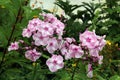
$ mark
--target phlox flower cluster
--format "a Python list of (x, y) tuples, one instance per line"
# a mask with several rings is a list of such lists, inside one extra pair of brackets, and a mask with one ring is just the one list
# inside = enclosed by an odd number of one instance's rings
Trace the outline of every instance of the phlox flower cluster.
[(89, 56), (93, 58), (93, 62), (99, 61), (98, 62), (99, 64), (103, 64), (102, 63), (103, 56), (101, 56), (99, 55), (99, 51), (101, 51), (105, 45), (106, 44), (106, 40), (105, 39), (104, 40), (105, 36), (99, 36), (95, 34), (95, 31), (92, 32), (87, 30), (85, 32), (79, 35), (80, 43), (81, 41), (81, 46), (86, 48), (88, 51)]
[[(30, 46), (26, 45), (28, 46), (25, 45), (24, 48), (26, 50), (25, 55), (26, 58), (34, 62), (38, 59), (39, 59), (42, 54), (44, 54), (44, 51), (46, 51), (51, 54), (50, 58), (47, 59), (46, 64), (51, 72), (55, 72), (64, 67), (64, 61), (67, 60), (74, 58), (81, 58), (81, 59), (89, 62), (88, 64), (88, 68), (87, 72), (88, 72), (87, 76), (91, 78), (93, 75), (92, 68), (92, 64), (90, 63), (97, 62), (100, 64), (102, 64), (102, 62), (103, 56), (99, 55), (99, 51), (101, 51), (105, 45), (106, 41), (105, 40), (105, 36), (99, 36), (95, 34), (95, 31), (90, 31), (86, 30), (84, 33), (80, 33), (79, 37), (80, 41), (79, 45), (74, 38), (65, 37), (64, 39), (63, 36), (62, 38), (65, 26), (65, 25), (53, 15), (48, 13), (49, 14), (45, 14), (45, 13), (43, 14), (39, 14), (45, 19), (41, 20), (39, 18), (35, 18), (29, 21), (29, 22), (26, 28), (23, 29), (22, 35), (23, 37), (32, 39), (31, 45)], [(16, 50), (20, 49), (20, 45), (19, 47), (18, 43), (24, 44), (22, 45), (27, 44), (24, 41), (20, 40), (18, 41), (20, 42), (11, 43), (11, 44), (8, 49), (8, 51), (15, 50)]]

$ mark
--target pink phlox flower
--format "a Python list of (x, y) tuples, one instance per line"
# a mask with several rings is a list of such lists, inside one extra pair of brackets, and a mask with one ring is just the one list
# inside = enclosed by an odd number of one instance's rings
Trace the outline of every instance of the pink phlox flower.
[(66, 60), (71, 59), (72, 58), (69, 52), (69, 47), (62, 46), (62, 48), (60, 50), (61, 54), (64, 55)]
[(59, 46), (58, 42), (56, 38), (53, 38), (49, 39), (49, 40), (47, 44), (46, 48), (49, 53), (54, 53), (59, 47)]
[(65, 27), (65, 26), (61, 21), (57, 20), (53, 23), (51, 24), (54, 26), (55, 32), (59, 35), (63, 35), (63, 31)]
[(103, 56), (98, 56), (98, 60), (99, 58), (98, 63), (100, 64), (104, 63), (102, 62), (103, 58)]
[(71, 59), (71, 57), (69, 51), (69, 47), (72, 42), (72, 38), (65, 38), (65, 40), (63, 40), (61, 46), (60, 51), (63, 56), (64, 54), (66, 61), (67, 59)]
[(64, 47), (60, 50), (62, 55), (66, 55), (68, 53), (68, 49)]
[(65, 41), (69, 43), (71, 43), (77, 41), (73, 38), (71, 38), (67, 37), (66, 39), (65, 37)]
[(45, 14), (44, 12), (43, 14), (40, 14), (44, 17), (44, 21), (47, 22), (52, 23), (56, 21), (57, 19), (53, 14), (49, 13)]
[(97, 44), (98, 46), (99, 43), (97, 39), (97, 34), (96, 36), (95, 32), (87, 31), (87, 29), (84, 33), (80, 34), (80, 38), (79, 36), (80, 40), (81, 44), (82, 42), (82, 46), (85, 46), (91, 49), (91, 48), (95, 48)]
[(22, 36), (25, 37), (30, 38), (32, 34), (32, 32), (29, 28), (25, 28), (24, 30), (23, 28)]
[(63, 46), (64, 41), (62, 37), (59, 39), (57, 39), (59, 47), (59, 51)]
[(102, 60), (103, 60), (103, 56), (101, 56), (97, 53), (93, 53), (91, 56), (91, 57), (94, 63), (95, 62), (99, 62), (97, 63), (102, 64), (103, 63)]
[(53, 36), (54, 32), (54, 30), (50, 23), (46, 23), (48, 22), (44, 23), (41, 25), (41, 29), (38, 31), (42, 33), (42, 35), (47, 36)]
[(13, 41), (9, 47), (8, 46), (8, 51), (14, 50), (18, 50), (19, 48), (19, 44), (18, 46), (19, 42), (14, 42), (13, 44)]
[(33, 18), (35, 19), (30, 20), (28, 25), (27, 28), (29, 28), (32, 32), (36, 31), (43, 22), (44, 21), (42, 21), (38, 18)]
[(32, 49), (34, 50), (29, 50), (25, 52), (25, 57), (30, 60), (34, 62), (38, 59), (39, 59), (39, 58), (41, 55), (41, 53), (37, 52), (36, 49)]
[(20, 43), (24, 43), (24, 41), (23, 40), (19, 40)]
[(92, 64), (88, 64), (87, 72), (87, 76), (90, 78), (94, 77), (93, 76)]
[(48, 66), (50, 71), (53, 72), (59, 71), (57, 70), (60, 69), (64, 67), (63, 57), (60, 55), (51, 55), (53, 56), (46, 61), (46, 65)]
[(48, 36), (44, 36), (40, 33), (42, 32), (36, 32), (38, 33), (34, 33), (33, 38), (34, 42), (35, 40), (35, 45), (38, 46), (42, 45), (45, 46), (46, 46), (49, 39), (49, 37)]
[(81, 58), (82, 57), (84, 53), (80, 46), (79, 46), (72, 44), (69, 46), (69, 53), (71, 56), (71, 58)]
[[(44, 17), (44, 22), (46, 23), (42, 25), (48, 25), (49, 22), (49, 28), (53, 29), (53, 30), (55, 33), (56, 34), (59, 36), (63, 35), (63, 31), (65, 27), (65, 25), (60, 21), (52, 14), (48, 13), (49, 14), (43, 13), (44, 14), (40, 14)], [(51, 25), (50, 26), (50, 24), (51, 24)], [(51, 29), (51, 31), (52, 31), (52, 30)]]
[(95, 57), (99, 56), (99, 51), (96, 47), (95, 49), (89, 49), (90, 56), (94, 56)]
[(100, 52), (106, 44), (105, 36), (106, 38), (105, 34), (104, 36), (98, 36), (99, 46), (98, 44), (99, 47)]
[(76, 41), (75, 40), (74, 38), (70, 38), (68, 37), (64, 39), (62, 44), (62, 48), (63, 47), (69, 48), (70, 44)]

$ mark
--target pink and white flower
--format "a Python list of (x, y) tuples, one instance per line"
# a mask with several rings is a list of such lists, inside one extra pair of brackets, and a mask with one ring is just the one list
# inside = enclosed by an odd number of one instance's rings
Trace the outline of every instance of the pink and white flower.
[(73, 38), (71, 38), (67, 37), (66, 39), (65, 37), (66, 42), (71, 43), (77, 41)]
[(56, 21), (57, 19), (54, 15), (49, 13), (47, 14), (44, 13), (40, 15), (44, 16), (44, 21), (47, 22), (52, 23)]
[(32, 34), (32, 32), (29, 28), (25, 28), (24, 30), (23, 28), (22, 36), (25, 37), (30, 38)]
[(55, 31), (59, 36), (62, 35), (63, 35), (63, 31), (65, 27), (65, 26), (61, 21), (57, 20), (53, 23), (52, 22), (53, 28), (54, 26)]
[(46, 22), (51, 24), (51, 26), (53, 29), (56, 35), (57, 32), (58, 36), (59, 36), (63, 35), (63, 31), (65, 27), (65, 25), (60, 21), (52, 14), (42, 14), (40, 15), (44, 16), (44, 20), (45, 24)]
[(52, 24), (46, 22), (44, 23), (40, 26), (42, 28), (38, 31), (42, 33), (42, 35), (47, 36), (53, 36), (54, 30), (51, 25)]
[(98, 63), (101, 64), (103, 63), (103, 56), (98, 56)]
[(84, 55), (84, 51), (80, 48), (82, 47), (72, 44), (69, 46), (69, 54), (71, 58), (80, 58)]
[(40, 25), (44, 22), (42, 21), (38, 18), (33, 18), (35, 19), (30, 20), (27, 26), (27, 28), (31, 30), (33, 32), (37, 30), (38, 30), (39, 26), (42, 26)]
[(35, 45), (38, 46), (42, 45), (45, 46), (46, 46), (49, 39), (49, 37), (48, 36), (44, 36), (39, 32), (35, 33), (33, 35), (33, 40), (35, 41)]
[(92, 64), (88, 64), (87, 72), (87, 76), (90, 78), (94, 77), (93, 76)]
[(37, 52), (36, 49), (32, 49), (34, 50), (29, 50), (25, 52), (25, 57), (30, 60), (34, 62), (38, 59), (39, 59), (39, 58), (41, 55), (41, 53)]
[(69, 44), (71, 45), (63, 46), (60, 50), (62, 55), (64, 55), (66, 60), (73, 58), (81, 58), (84, 54), (84, 53), (80, 46), (75, 45), (73, 44)]
[(92, 49), (96, 47), (99, 43), (97, 39), (97, 34), (96, 36), (95, 32), (93, 32), (86, 30), (84, 33), (80, 34), (79, 38), (82, 46), (84, 46), (90, 49), (92, 48)]
[(95, 48), (96, 49), (89, 49), (89, 52), (90, 56), (94, 56), (95, 57), (99, 56), (99, 50)]
[(50, 71), (53, 72), (59, 71), (57, 70), (60, 69), (64, 67), (63, 57), (60, 55), (51, 55), (53, 56), (46, 61), (46, 65), (48, 66)]
[(48, 42), (46, 48), (49, 53), (54, 53), (59, 47), (59, 46), (58, 42), (56, 38), (51, 38)]
[(106, 38), (105, 34), (104, 36), (97, 36), (99, 43), (98, 48), (100, 52), (106, 44), (105, 36)]
[(18, 46), (19, 42), (14, 42), (13, 44), (13, 41), (9, 47), (8, 46), (8, 51), (17, 50), (19, 49), (19, 44)]

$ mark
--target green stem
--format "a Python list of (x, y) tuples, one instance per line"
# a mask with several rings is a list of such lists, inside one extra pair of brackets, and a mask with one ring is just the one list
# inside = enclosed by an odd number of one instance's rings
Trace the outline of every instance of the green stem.
[[(19, 19), (17, 18), (19, 17), (17, 17), (14, 25), (13, 25), (11, 33), (7, 43), (6, 49), (5, 47), (4, 50), (2, 58), (0, 65), (0, 69), (4, 61), (5, 56), (7, 52), (7, 49), (9, 48), (7, 48), (9, 45), (12, 38), (13, 34), (15, 30), (15, 27), (17, 26), (15, 26), (17, 23)], [(20, 6), (19, 11), (17, 16), (19, 16), (21, 11), (21, 7)]]
[(72, 73), (71, 80), (74, 80), (75, 70), (76, 72), (76, 67), (75, 67)]
[(72, 73), (71, 80), (75, 80), (74, 79), (75, 72), (79, 63), (79, 58), (76, 62), (76, 65)]
[(36, 75), (37, 67), (37, 63), (35, 63), (34, 67), (33, 65), (34, 68), (32, 80), (36, 80)]
[(120, 63), (120, 60), (112, 60), (111, 63)]
[[(18, 16), (22, 16), (23, 12), (21, 8), (21, 7), (20, 5), (18, 12), (15, 22), (13, 25), (11, 33), (6, 46), (4, 49), (2, 59), (0, 63), (0, 69), (2, 66), (4, 61), (8, 48), (8, 47), (10, 43), (15, 30), (16, 25), (18, 22), (22, 22), (20, 21), (23, 19)], [(28, 4), (27, 3), (26, 0), (24, 5)], [(2, 71), (1, 70), (1, 72), (2, 72)], [(0, 72), (0, 74), (1, 74), (1, 73)]]

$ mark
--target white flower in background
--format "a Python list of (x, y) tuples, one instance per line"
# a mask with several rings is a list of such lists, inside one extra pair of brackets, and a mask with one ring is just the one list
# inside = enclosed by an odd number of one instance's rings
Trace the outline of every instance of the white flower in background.
[(41, 0), (30, 0), (30, 5), (31, 9), (34, 9), (32, 10), (39, 8), (41, 8), (42, 3)]

